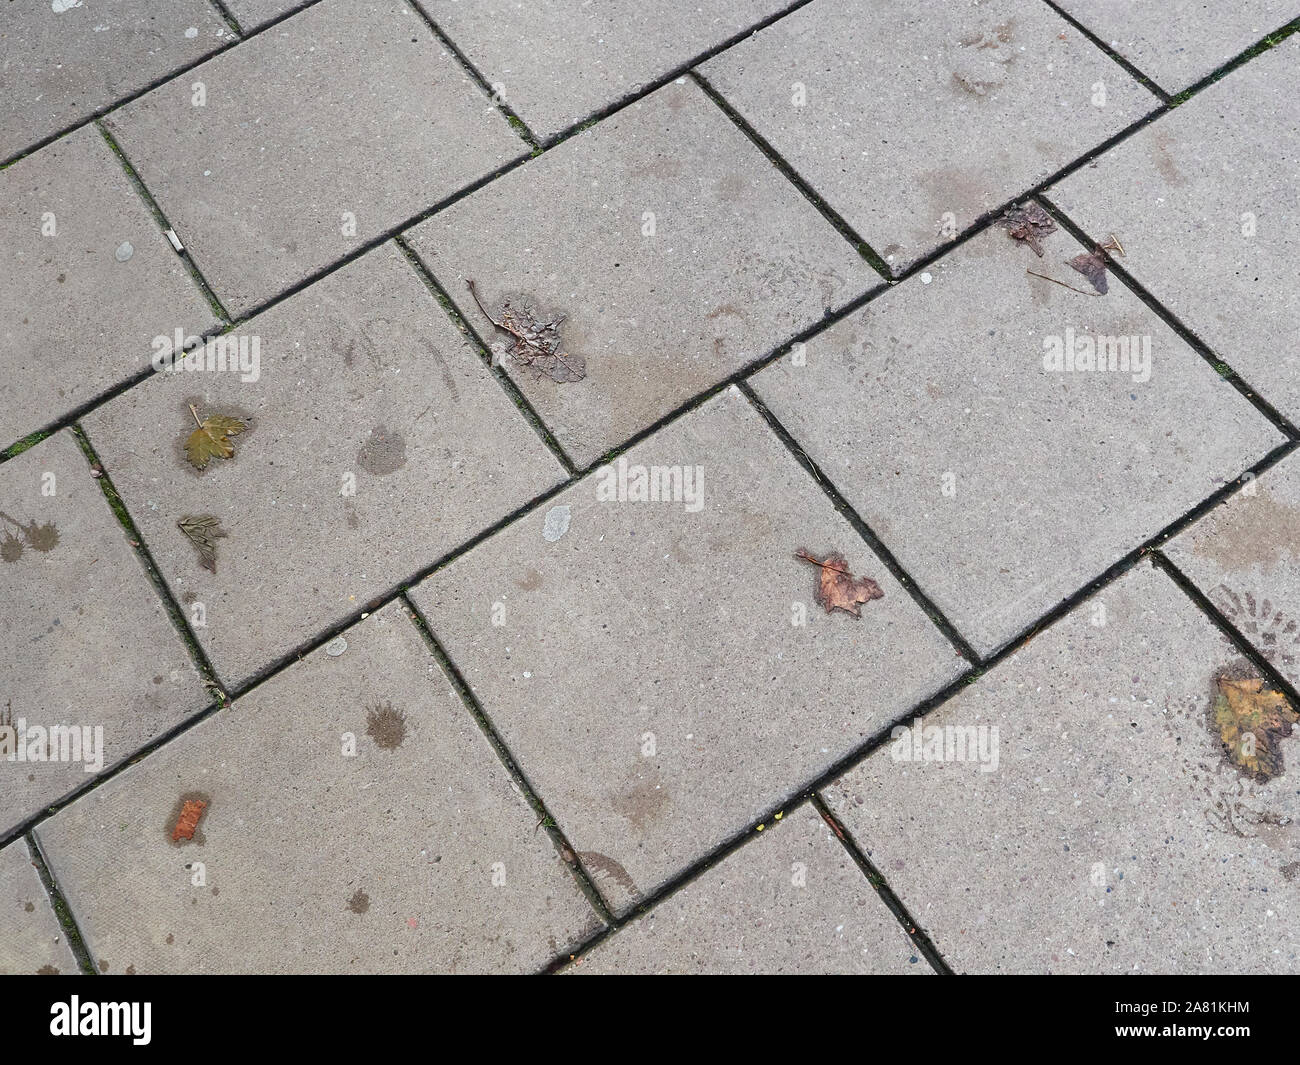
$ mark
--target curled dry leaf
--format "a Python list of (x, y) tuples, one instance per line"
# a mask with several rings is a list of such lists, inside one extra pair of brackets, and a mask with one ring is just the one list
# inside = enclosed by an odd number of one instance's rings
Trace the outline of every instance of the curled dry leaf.
[(539, 376), (544, 375), (559, 383), (570, 383), (582, 380), (585, 376), (585, 360), (583, 356), (562, 351), (559, 328), (564, 320), (564, 315), (548, 320), (538, 319), (529, 308), (514, 308), (506, 299), (500, 318), (494, 316), (483, 304), (474, 281), (467, 278), (467, 284), (476, 303), (493, 325), (513, 338), (511, 354), (516, 361), (528, 366)]
[(1123, 254), (1123, 248), (1112, 234), (1110, 239), (1103, 244), (1096, 245), (1092, 253), (1082, 253), (1069, 260), (1067, 264), (1087, 278), (1097, 292), (1104, 295), (1108, 292), (1107, 262), (1106, 253), (1113, 251)]
[(800, 549), (794, 556), (820, 568), (818, 583), (814, 593), (815, 601), (829, 613), (839, 609), (857, 618), (861, 617), (859, 605), (884, 596), (883, 589), (870, 577), (854, 578), (848, 568), (845, 558), (838, 553), (832, 553), (819, 560), (804, 549)]
[(1279, 741), (1289, 736), (1300, 717), (1283, 693), (1265, 687), (1261, 678), (1236, 679), (1221, 676), (1216, 679), (1217, 693), (1213, 711), (1213, 722), (1229, 760), (1247, 775), (1262, 783), (1284, 771)]
[(242, 433), (247, 427), (246, 423), (237, 418), (225, 416), (211, 416), (205, 419), (200, 419), (196, 408), (191, 405), (190, 410), (199, 427), (186, 440), (185, 449), (188, 460), (198, 469), (203, 470), (213, 457), (230, 458), (234, 453), (233, 445), (229, 443), (229, 437)]
[(200, 564), (211, 572), (216, 574), (216, 539), (225, 537), (229, 534), (220, 528), (219, 519), (209, 514), (195, 516), (185, 515), (177, 524), (181, 531), (186, 535), (198, 552)]
[(998, 224), (1006, 228), (1011, 238), (1029, 245), (1040, 258), (1044, 253), (1039, 239), (1055, 231), (1057, 227), (1053, 219), (1033, 200), (1024, 204), (1010, 208), (998, 219)]

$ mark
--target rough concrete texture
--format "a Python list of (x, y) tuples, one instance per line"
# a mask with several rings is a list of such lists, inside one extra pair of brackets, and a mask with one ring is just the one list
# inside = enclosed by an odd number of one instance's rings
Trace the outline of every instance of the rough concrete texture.
[(579, 959), (569, 971), (586, 974), (726, 974), (731, 975), (840, 973), (887, 975), (933, 973), (821, 816), (807, 804), (767, 825), (761, 835)]
[[(195, 623), (195, 632), (225, 683), (233, 686), (369, 603), (560, 480), (564, 471), (398, 249), (388, 243), (231, 333), (245, 346), (248, 370), (168, 369), (86, 418), (86, 432), (148, 542), (168, 583)], [(250, 428), (232, 439), (233, 457), (212, 459), (201, 472), (190, 464), (183, 446), (197, 427), (191, 404), (203, 419), (214, 415), (240, 417)], [(177, 525), (184, 517), (214, 515), (228, 535), (217, 542), (215, 572), (209, 572)], [(197, 355), (179, 365), (200, 366)]]
[[(1280, 433), (1124, 285), (1112, 279), (1107, 296), (1091, 297), (1026, 274), (1028, 268), (1085, 288), (1088, 283), (1062, 263), (1083, 249), (1060, 230), (1045, 239), (1042, 260), (996, 227), (968, 241), (933, 267), (932, 275), (915, 276), (807, 343), (803, 366), (787, 356), (755, 377), (756, 392), (956, 627), (982, 653), (990, 653), (1284, 441)], [(1141, 361), (1106, 372), (1046, 368), (1051, 343), (1083, 350), (1099, 338), (1130, 338), (1134, 350), (1150, 352), (1147, 374)]]
[(202, 0), (170, 0), (166, 5), (147, 0), (8, 0), (0, 28), (0, 162), (69, 127), (86, 120), (121, 99), (231, 43), (236, 37), (212, 5)]
[[(602, 474), (588, 477), (417, 586), (412, 596), (444, 646), (612, 906), (622, 912), (826, 769), (911, 705), (955, 678), (966, 665), (736, 390), (730, 390), (623, 455), (633, 482), (637, 467), (679, 467), (703, 493), (667, 502), (637, 501)], [(803, 547), (814, 553), (841, 552), (854, 573), (876, 579), (885, 597), (862, 606), (860, 621), (840, 611), (828, 616), (812, 599), (819, 569), (793, 557)], [(568, 531), (551, 543), (545, 535), (547, 510), (569, 507)], [(599, 500), (598, 485), (610, 485), (616, 499)]]
[(26, 841), (18, 838), (0, 851), (0, 927), (4, 933), (0, 938), (0, 975), (55, 975), (77, 973), (78, 966), (35, 867)]
[(1047, 195), (1095, 240), (1116, 232), (1126, 249), (1125, 268), (1263, 397), (1294, 422), (1300, 421), (1300, 357), (1294, 340), (1300, 328), (1300, 291), (1293, 281), (1296, 257), (1300, 254), (1300, 131), (1294, 102), (1300, 94), (1300, 37), (1293, 37), (1233, 73), (1050, 190)]
[(259, 28), (269, 21), (306, 6), (310, 2), (318, 2), (318, 0), (225, 0), (225, 6), (245, 32)]
[(1166, 555), (1201, 589), (1228, 619), (1284, 677), (1300, 686), (1300, 509), (1300, 463), (1294, 455), (1259, 476), (1163, 548)]
[(994, 0), (976, 5), (905, 5), (886, 0), (847, 0), (809, 5), (702, 65), (706, 79), (897, 272), (970, 226), (977, 218), (1044, 180), (1073, 159), (1151, 111), (1159, 101), (1040, 0)]
[(0, 449), (62, 417), (149, 366), (153, 339), (180, 327), (197, 334), (214, 326), (218, 320), (99, 131), (88, 126), (46, 147), (0, 172), (0, 242), (8, 267), (0, 275)]
[(1135, 3), (1130, 0), (1056, 0), (1058, 5), (1167, 92), (1176, 93), (1189, 87), (1296, 17), (1300, 12), (1294, 0), (1235, 0), (1231, 3), (1208, 3), (1203, 0), (1160, 0)]
[(499, 319), (506, 299), (519, 306), (529, 301), (544, 317), (564, 313), (563, 343), (586, 360), (585, 380), (559, 384), (504, 355), (501, 360), (578, 466), (587, 466), (697, 393), (725, 378), (880, 281), (876, 273), (692, 82), (670, 84), (593, 129), (452, 206), (415, 230), (414, 247), (488, 343), (508, 341), (473, 302), (465, 281), (474, 278), (487, 307)]
[[(347, 649), (339, 658), (318, 650), (39, 827), (39, 838), (101, 972), (419, 972), (530, 971), (600, 928), (599, 920), (525, 801), (438, 666), (403, 607), (394, 604), (346, 632)], [(172, 841), (184, 802), (205, 802), (191, 840)]]
[[(233, 314), (241, 315), (528, 150), (416, 12), (401, 0), (325, 0), (113, 113), (105, 120), (218, 295)], [(204, 85), (205, 104), (195, 107), (195, 83)], [(373, 166), (376, 151), (383, 154), (382, 166)]]
[(99, 771), (112, 767), (210, 701), (191, 659), (70, 432), (60, 432), (0, 467), (0, 730), (0, 836), (75, 789), (86, 786)]
[(1300, 831), (1300, 731), (1276, 741), (1284, 769), (1266, 781), (1255, 780), (1230, 761), (1212, 721), (1217, 677), (1248, 672), (1237, 650), (1167, 577), (1144, 564), (1085, 603), (924, 720), (924, 728), (997, 729), (997, 769), (985, 773), (992, 760), (921, 761), (894, 757), (916, 750), (911, 735), (887, 744), (825, 792), (830, 804), (955, 970), (980, 973), (1182, 973), (1295, 972), (1300, 963), (1296, 916)]
[(648, 4), (634, 0), (607, 0), (598, 6), (573, 4), (562, 0), (541, 0), (525, 4), (509, 4), (494, 0), (434, 0), (425, 6), (440, 27), (466, 54), (508, 105), (542, 138), (551, 137), (686, 64), (790, 6), (790, 0), (716, 0), (706, 5)]

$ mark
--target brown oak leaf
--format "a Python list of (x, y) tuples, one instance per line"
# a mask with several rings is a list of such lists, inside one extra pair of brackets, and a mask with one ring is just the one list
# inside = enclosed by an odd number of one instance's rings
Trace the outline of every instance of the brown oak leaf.
[(841, 554), (834, 552), (819, 560), (804, 549), (799, 549), (795, 557), (820, 567), (818, 583), (814, 593), (815, 601), (829, 613), (839, 609), (857, 618), (861, 618), (859, 605), (883, 597), (884, 593), (876, 581), (868, 577), (854, 578), (848, 568), (846, 560)]
[(1279, 741), (1289, 736), (1300, 717), (1282, 692), (1266, 688), (1261, 678), (1236, 679), (1221, 675), (1216, 680), (1217, 694), (1213, 709), (1213, 722), (1229, 761), (1258, 782), (1267, 781), (1284, 770)]
[(582, 380), (585, 376), (585, 360), (584, 356), (561, 351), (560, 327), (565, 318), (564, 314), (549, 320), (540, 319), (528, 308), (514, 308), (506, 299), (500, 318), (493, 316), (480, 299), (475, 282), (467, 278), (467, 284), (476, 303), (493, 325), (513, 338), (511, 354), (515, 360), (530, 367), (538, 377), (544, 375), (559, 383), (570, 383)]
[(1054, 220), (1033, 200), (1024, 204), (1010, 208), (998, 219), (998, 224), (1006, 228), (1011, 238), (1029, 245), (1040, 258), (1044, 253), (1039, 239), (1057, 230)]

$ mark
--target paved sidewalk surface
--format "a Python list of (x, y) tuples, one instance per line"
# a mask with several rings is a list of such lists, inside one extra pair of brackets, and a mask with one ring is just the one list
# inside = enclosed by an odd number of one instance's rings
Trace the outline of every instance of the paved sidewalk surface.
[(0, 833), (0, 972), (1300, 973), (1300, 285), (1300, 2), (999, 0), (941, 5), (855, 0), (504, 4), (483, 0), (19, 0), (0, 9)]

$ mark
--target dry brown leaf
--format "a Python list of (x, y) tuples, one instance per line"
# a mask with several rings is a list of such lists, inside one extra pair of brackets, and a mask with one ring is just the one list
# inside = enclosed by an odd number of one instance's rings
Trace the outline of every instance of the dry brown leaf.
[(1092, 253), (1082, 253), (1069, 260), (1067, 264), (1085, 276), (1099, 294), (1108, 294), (1107, 262), (1106, 253), (1110, 251), (1117, 251), (1122, 255), (1124, 251), (1112, 234), (1107, 243), (1096, 245)]
[(562, 351), (559, 328), (565, 318), (564, 314), (549, 320), (538, 319), (529, 308), (513, 308), (506, 299), (500, 318), (493, 316), (480, 299), (475, 282), (467, 278), (468, 288), (480, 309), (496, 327), (514, 337), (511, 354), (514, 359), (533, 369), (538, 376), (545, 375), (558, 383), (570, 383), (582, 380), (585, 376), (585, 360), (583, 356)]
[(213, 457), (230, 458), (235, 452), (228, 438), (243, 432), (248, 427), (241, 419), (225, 416), (213, 416), (200, 420), (196, 407), (190, 405), (190, 410), (199, 427), (187, 439), (185, 449), (188, 460), (198, 469), (203, 470)]
[(216, 539), (229, 535), (220, 527), (219, 520), (213, 515), (205, 514), (196, 516), (185, 515), (177, 524), (181, 531), (186, 535), (198, 552), (200, 564), (214, 574), (216, 573)]
[(815, 600), (828, 614), (838, 609), (860, 619), (860, 604), (884, 597), (883, 589), (870, 577), (853, 578), (844, 557), (838, 553), (832, 553), (819, 560), (801, 548), (795, 557), (820, 567), (818, 583), (814, 593)]
[(1283, 772), (1283, 765), (1279, 742), (1290, 735), (1300, 717), (1283, 693), (1265, 687), (1262, 678), (1235, 679), (1221, 676), (1216, 681), (1218, 692), (1213, 710), (1213, 721), (1229, 760), (1258, 782), (1263, 782)]
[(998, 224), (1006, 228), (1011, 238), (1029, 245), (1040, 258), (1044, 253), (1039, 239), (1055, 231), (1057, 227), (1053, 219), (1033, 200), (1024, 204), (1010, 208), (998, 220)]

